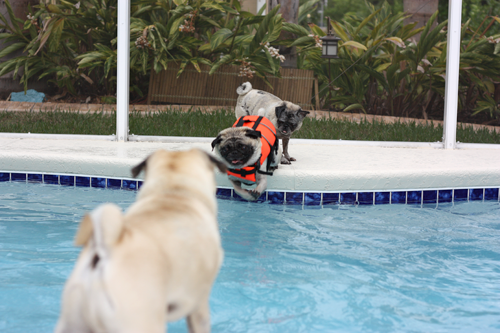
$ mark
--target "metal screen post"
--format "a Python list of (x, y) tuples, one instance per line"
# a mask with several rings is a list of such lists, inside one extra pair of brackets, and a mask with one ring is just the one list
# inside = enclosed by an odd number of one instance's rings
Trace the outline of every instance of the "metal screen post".
[(445, 93), (444, 124), (443, 122), (443, 143), (445, 149), (456, 149), (456, 130), (457, 124), (458, 102), (459, 71), (460, 61), (461, 24), (462, 0), (449, 0), (448, 23), (447, 50)]
[(118, 3), (117, 51), (117, 118), (116, 125), (117, 141), (127, 141), (128, 139), (129, 86), (130, 64), (130, 0), (120, 0)]

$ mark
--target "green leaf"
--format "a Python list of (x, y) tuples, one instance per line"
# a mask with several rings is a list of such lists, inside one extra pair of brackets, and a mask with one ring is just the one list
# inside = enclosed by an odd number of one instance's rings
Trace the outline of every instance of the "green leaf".
[(286, 22), (284, 22), (283, 25), (282, 30), (287, 32), (292, 33), (299, 36), (306, 36), (310, 34), (310, 32), (305, 28), (297, 24), (290, 23)]
[(199, 15), (199, 17), (200, 19), (205, 21), (218, 28), (221, 28), (221, 26), (214, 20), (210, 18), (203, 15)]
[(226, 28), (223, 28), (214, 33), (210, 41), (210, 46), (212, 51), (213, 50), (215, 49), (220, 45), (227, 39), (233, 35), (232, 31)]
[(182, 73), (185, 69), (188, 63), (187, 61), (182, 61), (180, 67), (180, 68), (177, 74), (176, 78), (179, 78)]
[(381, 8), (376, 11), (372, 13), (361, 22), (353, 34), (357, 36), (363, 27), (377, 14), (383, 9)]
[(350, 46), (352, 47), (366, 51), (369, 50), (364, 45), (358, 42), (354, 41), (348, 41), (339, 46), (340, 47)]
[(279, 5), (274, 8), (267, 14), (257, 30), (251, 43), (250, 42), (249, 50), (253, 51), (254, 52), (259, 49), (261, 41), (262, 42), (263, 41), (266, 34), (268, 30), (271, 20), (273, 20), (280, 7)]
[(191, 62), (192, 64), (199, 73), (201, 73), (201, 70), (197, 60), (191, 59)]
[(359, 109), (364, 110), (362, 111), (366, 113), (365, 109), (364, 108), (361, 104), (351, 104), (351, 105), (347, 107), (342, 111), (344, 112), (351, 111), (349, 110)]
[(385, 63), (380, 65), (376, 68), (374, 69), (378, 72), (382, 72), (388, 68), (391, 64), (392, 63)]
[(349, 39), (346, 33), (342, 27), (336, 22), (331, 22), (331, 24), (334, 30), (338, 37), (339, 37), (345, 42), (349, 41)]
[(290, 46), (290, 47), (297, 46), (301, 46), (314, 45), (315, 43), (315, 39), (311, 37), (306, 36), (296, 39)]
[(50, 4), (46, 5), (47, 10), (52, 13), (61, 14), (62, 12), (58, 6), (53, 4)]
[(203, 52), (210, 51), (211, 49), (211, 45), (210, 43), (206, 43), (206, 44), (201, 45), (198, 49), (199, 52)]
[[(273, 73), (275, 73), (277, 71), (276, 67), (275, 62), (270, 53), (266, 50), (265, 51), (266, 57), (268, 61), (268, 63)], [(255, 61), (254, 59), (252, 63), (255, 63)]]
[(177, 18), (173, 23), (170, 28), (169, 35), (169, 40), (174, 34), (178, 33), (179, 29), (179, 27), (181, 24), (185, 19), (182, 15), (181, 17)]
[(27, 45), (25, 44), (27, 43), (21, 42), (20, 43), (16, 43), (8, 46), (0, 50), (0, 59), (7, 55), (20, 49)]
[(54, 27), (52, 28), (51, 39), (49, 43), (49, 49), (53, 52), (57, 51), (60, 45), (61, 36), (64, 28), (64, 24), (65, 20), (66, 19), (62, 18), (60, 19), (54, 23)]
[(326, 33), (319, 27), (315, 24), (310, 24), (310, 27), (313, 33), (318, 36), (322, 37), (326, 35)]
[(232, 55), (228, 54), (220, 58), (220, 60), (214, 64), (210, 70), (209, 75), (213, 74), (219, 67), (231, 61), (232, 59)]

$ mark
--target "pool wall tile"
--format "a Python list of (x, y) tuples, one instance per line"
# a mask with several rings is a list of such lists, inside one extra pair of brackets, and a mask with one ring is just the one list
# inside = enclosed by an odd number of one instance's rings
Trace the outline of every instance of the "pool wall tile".
[(389, 204), (390, 202), (390, 192), (376, 192), (375, 195), (375, 204)]
[(285, 199), (285, 195), (284, 192), (268, 191), (268, 200), (269, 200), (271, 204), (283, 204)]
[(24, 173), (11, 173), (11, 181), (17, 181), (21, 182), (24, 181), (24, 183), (27, 179), (27, 175)]
[(422, 202), (422, 191), (407, 191), (407, 204), (421, 204)]
[(499, 188), (486, 188), (485, 190), (484, 199), (487, 200), (491, 200), (498, 201), (499, 199)]
[(104, 188), (106, 187), (106, 178), (96, 177), (92, 177), (91, 180), (91, 187)]
[(437, 203), (437, 190), (424, 190), (423, 193), (423, 203), (426, 204), (432, 204)]
[(137, 181), (135, 180), (125, 180), (125, 178), (122, 182), (122, 188), (126, 190), (137, 190)]
[[(449, 189), (427, 190), (364, 192), (324, 193), (314, 192), (290, 192), (274, 191), (264, 192), (255, 202), (268, 202), (272, 204), (280, 204), (314, 206), (338, 204), (362, 205), (383, 204), (421, 204), (426, 205), (431, 204), (486, 200), (491, 201), (500, 201), (500, 188), (495, 187), (491, 188), (467, 189)], [(10, 181), (52, 184), (58, 184), (66, 186), (92, 187), (131, 190), (138, 190), (143, 185), (143, 181), (100, 177), (33, 173), (14, 172), (0, 172), (0, 182), (6, 182)], [(219, 199), (235, 199), (239, 201), (248, 201), (240, 197), (232, 188), (217, 188), (216, 194)]]
[(340, 203), (343, 204), (349, 204), (353, 205), (356, 204), (356, 193), (352, 193), (348, 192), (349, 193), (340, 193)]
[(122, 185), (122, 183), (121, 179), (116, 179), (108, 178), (107, 181), (107, 187), (113, 189), (121, 189)]
[(248, 202), (247, 200), (243, 198), (235, 191), (233, 191), (233, 199), (237, 201)]
[(469, 199), (470, 201), (483, 200), (483, 195), (484, 189), (470, 189), (469, 192)]
[(28, 182), (35, 183), (42, 183), (43, 179), (43, 175), (41, 174), (28, 174)]
[(53, 184), (58, 185), (59, 183), (59, 177), (58, 175), (50, 174), (44, 174), (43, 177), (43, 182), (46, 184)]
[(339, 204), (339, 193), (323, 193), (323, 197), (322, 204), (324, 205)]
[(359, 205), (373, 205), (374, 203), (374, 192), (359, 192), (358, 195), (358, 201)]
[(216, 192), (216, 196), (220, 198), (227, 199), (231, 198), (232, 196), (232, 191), (231, 189), (221, 188), (217, 188)]
[(302, 192), (286, 192), (286, 204), (289, 205), (302, 205), (303, 203), (304, 193)]
[(304, 193), (304, 205), (313, 206), (317, 206), (321, 205), (321, 193)]
[(263, 192), (259, 198), (254, 202), (256, 202), (260, 203), (268, 201), (267, 200), (267, 192)]
[(451, 190), (439, 190), (438, 193), (438, 203), (449, 203), (453, 201), (453, 191)]
[(90, 177), (86, 177), (76, 176), (75, 183), (76, 186), (81, 187), (90, 187)]
[(64, 175), (60, 175), (60, 184), (66, 186), (74, 186), (75, 182), (75, 176)]
[(456, 202), (467, 201), (468, 199), (468, 189), (455, 189), (454, 192), (453, 197), (454, 197), (453, 201)]
[(406, 192), (404, 191), (394, 191), (396, 192), (391, 192), (391, 204), (406, 204)]

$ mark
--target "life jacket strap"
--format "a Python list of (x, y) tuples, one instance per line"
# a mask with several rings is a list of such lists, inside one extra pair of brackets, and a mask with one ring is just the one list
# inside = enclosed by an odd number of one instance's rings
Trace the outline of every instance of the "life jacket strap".
[[(235, 127), (241, 127), (245, 124), (244, 123), (252, 122), (252, 120), (243, 119), (246, 117), (240, 117)], [(258, 127), (263, 117), (264, 116), (259, 116), (255, 122), (252, 128), (253, 130), (257, 130)]]

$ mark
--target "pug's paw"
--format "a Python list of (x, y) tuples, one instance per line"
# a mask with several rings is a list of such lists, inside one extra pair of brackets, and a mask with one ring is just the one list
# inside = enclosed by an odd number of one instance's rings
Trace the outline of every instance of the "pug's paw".
[(282, 156), (281, 160), (281, 164), (286, 164), (284, 165), (289, 164), (287, 165), (291, 164), (290, 159), (289, 161), (286, 157)]
[(287, 152), (284, 152), (283, 155), (283, 157), (287, 159), (287, 160), (291, 162), (292, 161), (296, 161), (296, 159), (295, 158), (290, 156)]
[(255, 190), (250, 190), (249, 193), (253, 198), (255, 200), (256, 200), (261, 196), (261, 192), (259, 192)]

